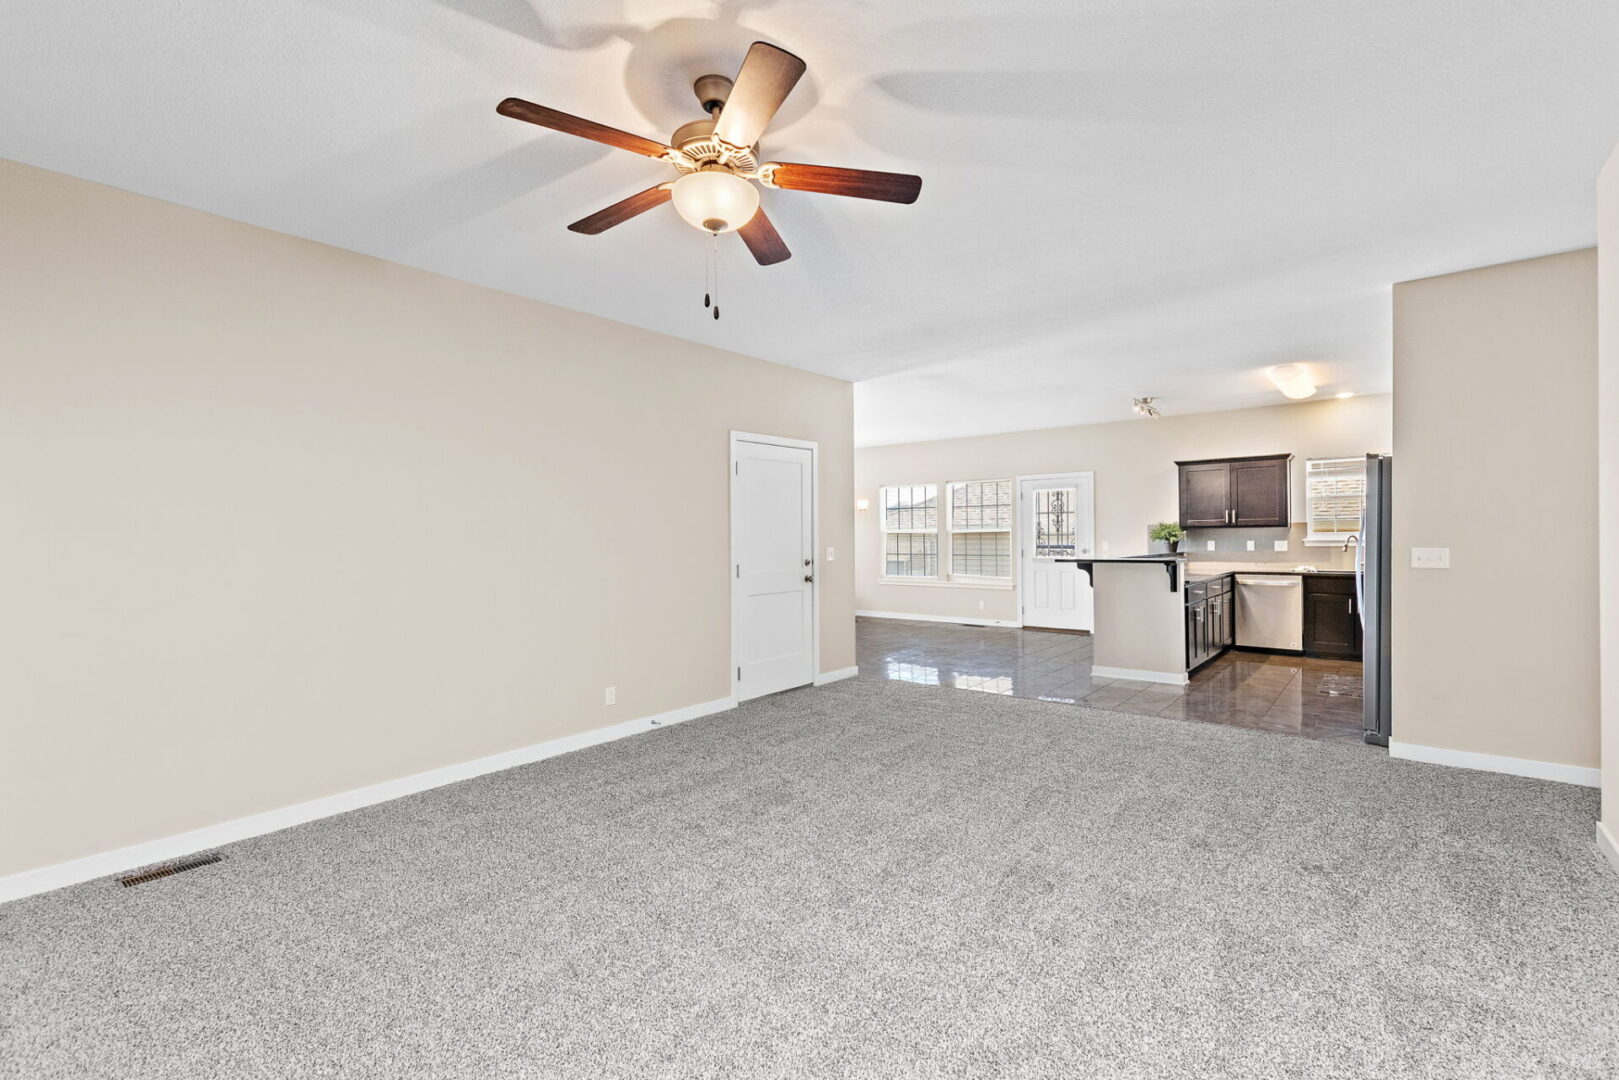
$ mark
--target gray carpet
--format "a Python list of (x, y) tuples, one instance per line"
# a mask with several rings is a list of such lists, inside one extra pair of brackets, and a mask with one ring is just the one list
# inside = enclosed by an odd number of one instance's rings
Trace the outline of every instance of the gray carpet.
[(1368, 748), (861, 678), (756, 702), (743, 709), (234, 845), (223, 863), (127, 890), (105, 880), (0, 907), (0, 1076), (37, 1078), (392, 1077), (992, 1077), (1183, 1078), (1612, 1077), (1619, 1074), (1619, 881), (1593, 847), (1596, 793), (1558, 784), (1395, 762)]

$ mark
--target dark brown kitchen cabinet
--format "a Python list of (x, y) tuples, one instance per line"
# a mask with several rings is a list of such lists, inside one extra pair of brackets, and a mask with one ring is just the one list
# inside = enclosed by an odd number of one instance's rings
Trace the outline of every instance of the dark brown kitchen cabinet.
[(1194, 669), (1209, 659), (1211, 653), (1208, 645), (1207, 604), (1205, 600), (1186, 605), (1186, 616), (1187, 664), (1188, 670)]
[(1186, 528), (1228, 527), (1287, 527), (1290, 523), (1290, 476), (1291, 454), (1176, 462), (1179, 472), (1180, 524)]
[(1231, 578), (1227, 576), (1187, 585), (1185, 610), (1187, 669), (1193, 670), (1232, 646), (1234, 623), (1234, 597)]
[(1229, 466), (1223, 462), (1207, 464), (1181, 464), (1180, 469), (1180, 524), (1184, 527), (1215, 527), (1228, 525), (1231, 500), (1231, 480)]
[(1353, 576), (1305, 576), (1303, 648), (1307, 655), (1345, 659), (1359, 659), (1362, 651), (1362, 633)]

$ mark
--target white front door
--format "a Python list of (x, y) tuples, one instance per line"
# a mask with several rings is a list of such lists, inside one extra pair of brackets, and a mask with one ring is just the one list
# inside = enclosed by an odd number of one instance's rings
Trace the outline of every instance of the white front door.
[(737, 435), (733, 440), (732, 497), (733, 651), (735, 659), (737, 700), (744, 700), (813, 682), (815, 672), (815, 607), (813, 542), (814, 452), (810, 445), (761, 442)]
[(1088, 575), (1071, 563), (1058, 563), (1058, 558), (1078, 558), (1093, 555), (1094, 542), (1093, 474), (1075, 473), (1058, 476), (1021, 478), (1019, 493), (1022, 624), (1027, 627), (1078, 630), (1093, 630), (1093, 595)]

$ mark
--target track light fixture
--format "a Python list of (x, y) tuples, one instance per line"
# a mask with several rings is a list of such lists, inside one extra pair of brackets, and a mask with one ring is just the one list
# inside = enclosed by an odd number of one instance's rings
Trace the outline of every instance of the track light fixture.
[(1133, 399), (1133, 411), (1139, 416), (1147, 418), (1158, 418), (1160, 414), (1159, 410), (1154, 406), (1152, 397), (1138, 397)]

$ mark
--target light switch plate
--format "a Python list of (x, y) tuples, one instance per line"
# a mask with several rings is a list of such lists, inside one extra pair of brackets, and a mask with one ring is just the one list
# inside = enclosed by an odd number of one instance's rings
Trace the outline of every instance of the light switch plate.
[(1249, 539), (1246, 543), (1246, 549), (1249, 551), (1253, 551), (1256, 549), (1255, 545), (1255, 541)]
[(1212, 551), (1216, 550), (1216, 541), (1212, 540), (1209, 540), (1206, 542), (1208, 551)]
[(1450, 569), (1450, 548), (1422, 548), (1412, 547), (1411, 552), (1411, 566), (1415, 568), (1436, 569)]
[(1276, 540), (1274, 543), (1274, 551), (1283, 552), (1289, 550), (1289, 540)]
[(826, 548), (825, 561), (830, 562), (835, 561), (835, 548), (830, 546)]
[(1102, 540), (1100, 546), (1100, 551), (1105, 554), (1109, 549), (1109, 542), (1106, 540)]

